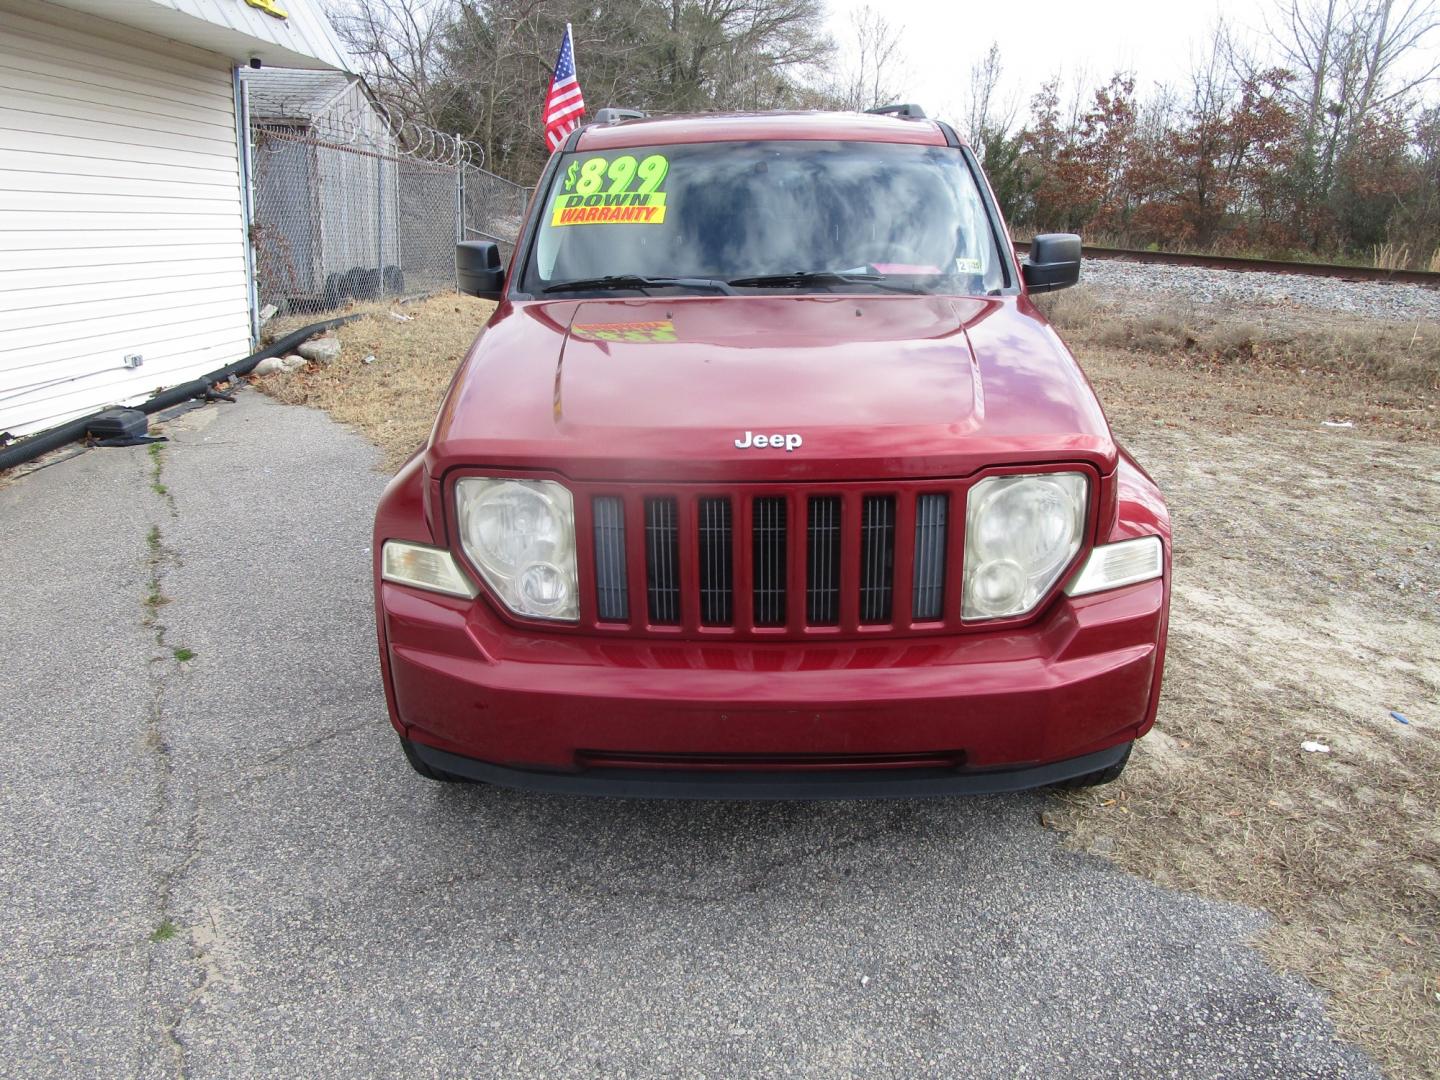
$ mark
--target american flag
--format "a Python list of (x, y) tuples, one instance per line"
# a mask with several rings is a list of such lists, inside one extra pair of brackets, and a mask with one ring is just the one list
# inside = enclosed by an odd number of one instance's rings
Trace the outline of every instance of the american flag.
[(568, 22), (543, 110), (545, 136), (548, 148), (552, 152), (563, 142), (567, 134), (577, 126), (585, 108), (576, 72), (570, 26)]

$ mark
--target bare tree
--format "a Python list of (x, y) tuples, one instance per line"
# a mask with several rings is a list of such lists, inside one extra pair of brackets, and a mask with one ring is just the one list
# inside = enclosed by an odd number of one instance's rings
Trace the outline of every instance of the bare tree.
[(820, 32), (824, 12), (820, 0), (670, 0), (669, 38), (660, 43), (660, 53), (666, 56), (667, 83), (654, 89), (665, 98), (663, 107), (679, 110), (709, 108), (766, 108), (782, 103), (788, 93), (790, 77), (827, 57), (831, 44)]
[(1003, 67), (998, 43), (992, 42), (983, 59), (971, 66), (966, 110), (966, 127), (968, 140), (977, 148), (985, 146), (993, 135), (1006, 133), (1014, 124), (1018, 106), (1013, 97), (1003, 102), (999, 98)]
[(1432, 33), (1440, 28), (1440, 5), (1431, 0), (1413, 0), (1403, 5), (1390, 0), (1380, 0), (1364, 9), (1358, 37), (1366, 46), (1360, 62), (1361, 77), (1353, 108), (1356, 115), (1364, 117), (1374, 108), (1382, 108), (1407, 97), (1414, 91), (1440, 77), (1440, 51), (1422, 54), (1429, 59), (1414, 70), (1401, 75), (1398, 69), (1403, 62), (1420, 52)]
[(851, 15), (850, 66), (840, 77), (832, 93), (840, 107), (858, 111), (892, 103), (902, 94), (908, 62), (901, 45), (901, 33), (883, 14), (868, 5), (856, 9)]
[(564, 25), (572, 23), (577, 67), (589, 111), (613, 105), (663, 112), (790, 107), (807, 103), (804, 74), (827, 58), (832, 46), (821, 30), (823, 11), (820, 0), (590, 0), (582, 7), (573, 0), (460, 0), (456, 14), (440, 45), (445, 86), (435, 89), (446, 131), (459, 131), (484, 146), (489, 166), (506, 175), (528, 181), (545, 161), (540, 111)]
[(403, 108), (408, 115), (434, 126), (443, 107), (434, 94), (443, 74), (440, 44), (459, 7), (455, 0), (352, 0), (333, 5), (327, 12), (332, 23), (377, 90)]
[(1403, 106), (1417, 90), (1440, 77), (1440, 52), (1423, 52), (1440, 26), (1440, 2), (1428, 0), (1287, 0), (1277, 17), (1265, 25), (1281, 62), (1299, 77), (1289, 93), (1304, 120), (1302, 134), (1309, 180), (1320, 193), (1328, 193), (1335, 182), (1337, 163), (1355, 151), (1360, 131), (1377, 110)]

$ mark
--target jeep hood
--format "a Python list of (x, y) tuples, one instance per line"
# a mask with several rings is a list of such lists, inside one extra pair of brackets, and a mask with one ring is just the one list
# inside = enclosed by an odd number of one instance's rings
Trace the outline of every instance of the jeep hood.
[[(1049, 461), (1088, 461), (1107, 474), (1115, 464), (1116, 447), (1089, 384), (1053, 331), (1023, 297), (957, 298), (899, 295), (874, 296), (788, 295), (528, 302), (503, 306), (472, 349), (441, 411), (430, 449), (432, 475), (455, 466), (548, 467), (576, 479), (735, 480), (869, 479), (967, 474), (988, 465)], [(797, 449), (735, 447), (746, 434), (799, 434), (804, 444)]]

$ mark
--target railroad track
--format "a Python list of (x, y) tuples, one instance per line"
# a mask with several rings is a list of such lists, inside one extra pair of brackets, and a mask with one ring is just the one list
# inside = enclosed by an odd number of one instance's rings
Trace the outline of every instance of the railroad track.
[[(1440, 273), (1405, 270), (1387, 270), (1378, 268), (1319, 263), (1295, 262), (1225, 256), (1171, 253), (1167, 252), (1099, 247), (1084, 245), (1082, 255), (1087, 258), (1237, 271), (1278, 273), (1345, 280), (1411, 284), (1440, 289)], [(1016, 242), (1015, 247), (1020, 254), (1029, 253), (1029, 242)]]

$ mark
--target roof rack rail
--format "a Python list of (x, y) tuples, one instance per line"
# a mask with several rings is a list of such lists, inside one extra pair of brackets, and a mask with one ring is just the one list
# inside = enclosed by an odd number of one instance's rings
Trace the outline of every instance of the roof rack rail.
[(893, 115), (904, 118), (913, 119), (926, 119), (927, 115), (919, 104), (908, 103), (906, 104), (891, 104), (866, 110), (868, 114), (887, 115)]
[(617, 108), (602, 108), (596, 111), (592, 124), (607, 124), (632, 119), (642, 119), (647, 118), (649, 114), (640, 110)]

